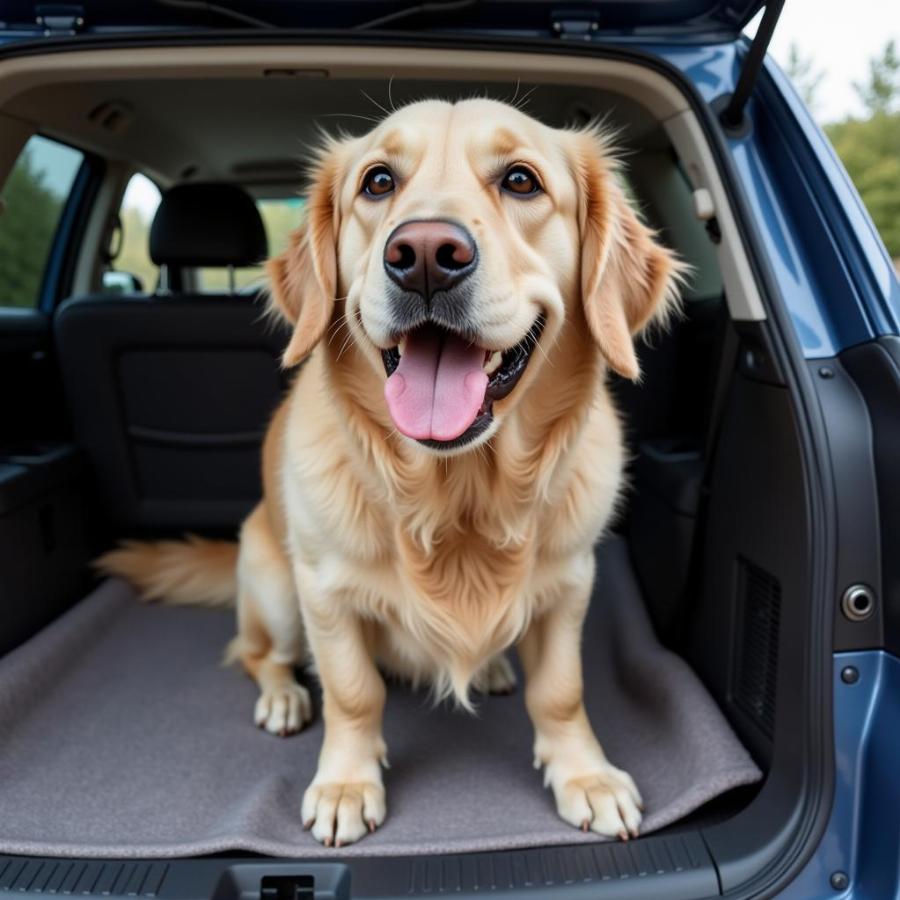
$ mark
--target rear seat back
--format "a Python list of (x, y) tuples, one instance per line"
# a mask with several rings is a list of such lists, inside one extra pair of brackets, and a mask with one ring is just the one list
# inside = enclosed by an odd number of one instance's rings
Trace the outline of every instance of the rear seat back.
[[(263, 318), (264, 307), (260, 297), (213, 294), (156, 294), (74, 296), (61, 305), (55, 318), (55, 337), (76, 438), (91, 460), (107, 511), (116, 526), (125, 531), (184, 529), (234, 529), (260, 495), (260, 445), (265, 426), (286, 385), (278, 362), (287, 339), (286, 331)], [(265, 230), (253, 200), (237, 186), (204, 184), (177, 186), (164, 195), (151, 229), (150, 250), (153, 261), (168, 270), (175, 284), (183, 267), (257, 264), (267, 253)]]

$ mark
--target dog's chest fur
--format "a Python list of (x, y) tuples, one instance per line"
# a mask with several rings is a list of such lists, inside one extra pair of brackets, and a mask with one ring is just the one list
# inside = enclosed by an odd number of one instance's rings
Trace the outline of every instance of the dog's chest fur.
[(563, 589), (571, 571), (567, 553), (548, 552), (547, 532), (561, 510), (572, 509), (564, 493), (553, 505), (530, 490), (518, 497), (501, 479), (453, 477), (432, 469), (404, 473), (402, 486), (387, 494), (366, 484), (349, 464), (341, 467), (342, 488), (358, 513), (353, 522), (318, 519), (315, 528), (333, 536), (322, 543), (330, 548), (322, 563), (331, 593), (354, 606), (359, 615), (371, 624), (376, 653), (388, 666), (404, 676), (433, 682), (439, 692), (464, 697), (470, 681), (491, 657), (519, 639), (531, 619)]
[[(439, 689), (461, 696), (468, 682), (493, 655), (514, 643), (535, 616), (584, 577), (583, 558), (591, 559), (591, 548), (609, 516), (620, 481), (621, 453), (617, 420), (605, 396), (575, 435), (542, 434), (541, 440), (499, 440), (490, 452), (441, 461), (403, 451), (403, 445), (364, 434), (364, 423), (349, 441), (345, 425), (328, 408), (318, 420), (300, 422), (301, 405), (297, 404), (297, 427), (289, 430), (285, 479), (287, 518), (293, 529), (292, 552), (300, 554), (315, 573), (322, 602), (348, 603), (370, 627), (379, 657), (403, 674), (435, 681)], [(313, 451), (316, 446), (341, 447), (336, 455)], [(292, 436), (303, 436), (305, 445), (292, 445)]]

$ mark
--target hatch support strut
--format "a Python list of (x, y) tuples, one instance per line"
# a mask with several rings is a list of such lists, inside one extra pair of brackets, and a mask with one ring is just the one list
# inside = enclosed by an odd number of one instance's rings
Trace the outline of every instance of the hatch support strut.
[(719, 115), (722, 125), (729, 130), (740, 130), (744, 123), (744, 111), (751, 94), (777, 23), (786, 0), (767, 0), (759, 27), (746, 56), (736, 87)]

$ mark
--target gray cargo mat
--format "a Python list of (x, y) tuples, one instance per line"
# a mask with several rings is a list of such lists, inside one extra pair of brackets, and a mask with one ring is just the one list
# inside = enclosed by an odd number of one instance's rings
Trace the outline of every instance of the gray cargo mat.
[[(592, 841), (556, 818), (551, 794), (531, 765), (531, 730), (520, 694), (480, 699), (477, 718), (446, 707), (431, 708), (427, 695), (394, 684), (390, 689), (384, 725), (391, 767), (385, 774), (389, 818), (376, 834), (340, 851), (322, 849), (302, 828), (299, 815), (300, 795), (314, 772), (322, 731), (320, 714), (302, 734), (283, 740), (257, 730), (251, 722), (256, 687), (237, 669), (218, 666), (223, 647), (234, 631), (231, 612), (140, 605), (124, 582), (110, 581), (24, 646), (0, 661), (0, 852), (39, 855), (133, 857), (190, 855), (238, 849), (288, 856), (427, 854)], [(659, 645), (650, 628), (623, 542), (613, 539), (599, 550), (597, 586), (584, 641), (586, 700), (591, 719), (612, 762), (631, 771), (646, 800), (645, 832), (668, 825), (724, 791), (759, 780), (760, 773), (689, 666)]]

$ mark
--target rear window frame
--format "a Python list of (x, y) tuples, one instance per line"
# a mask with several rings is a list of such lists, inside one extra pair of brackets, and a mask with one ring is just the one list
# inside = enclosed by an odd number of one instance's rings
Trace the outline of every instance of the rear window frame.
[(77, 258), (87, 221), (97, 195), (106, 167), (102, 157), (68, 142), (38, 132), (34, 134), (81, 153), (83, 157), (64, 205), (51, 242), (41, 281), (36, 308), (39, 313), (51, 315), (57, 306), (72, 293)]

